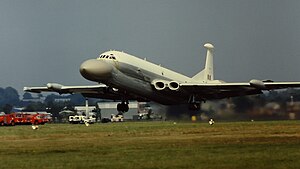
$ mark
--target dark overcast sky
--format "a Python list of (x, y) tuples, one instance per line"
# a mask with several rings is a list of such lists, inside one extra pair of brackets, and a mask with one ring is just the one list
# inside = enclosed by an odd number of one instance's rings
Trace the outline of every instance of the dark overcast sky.
[(259, 79), (271, 79), (277, 81), (300, 81), (300, 9), (300, 0), (294, 0), (283, 1), (279, 0), (184, 0), (86, 0), (0, 0), (0, 87), (12, 86), (22, 91), (23, 86), (37, 86), (44, 85), (48, 82), (56, 82), (68, 85), (92, 84), (80, 76), (79, 67), (84, 60), (97, 57), (101, 53), (110, 49), (122, 50), (126, 52), (152, 61), (189, 76), (196, 74), (203, 68), (206, 52), (203, 47), (204, 42), (212, 42), (215, 46), (215, 78), (230, 82), (241, 82), (248, 81), (254, 78)]

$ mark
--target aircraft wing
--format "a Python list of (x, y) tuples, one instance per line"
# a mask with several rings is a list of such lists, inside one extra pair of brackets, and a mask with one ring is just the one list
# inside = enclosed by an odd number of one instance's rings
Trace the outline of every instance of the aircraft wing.
[[(76, 86), (65, 86), (60, 84), (54, 83), (49, 83), (44, 87), (24, 87), (24, 91), (27, 92), (37, 93), (46, 92), (56, 92), (60, 94), (70, 94), (79, 93), (86, 97), (98, 98), (116, 100), (121, 100), (123, 97), (122, 93), (119, 90), (111, 88), (103, 84), (96, 85)], [(129, 99), (133, 99), (129, 96), (128, 97)]]
[(106, 85), (98, 84), (100, 85), (82, 86), (65, 86), (60, 84), (54, 83), (49, 83), (44, 87), (24, 87), (24, 91), (29, 92), (37, 93), (46, 92), (56, 92), (62, 94), (64, 94), (71, 93), (69, 94), (82, 92), (87, 93), (96, 93), (107, 88), (107, 86)]
[(282, 89), (292, 87), (300, 87), (300, 82), (265, 82), (257, 80), (252, 80), (248, 83), (215, 83), (217, 84), (211, 83), (185, 83), (179, 84), (180, 86), (180, 90), (183, 90), (187, 92), (195, 95), (201, 97), (201, 99), (219, 99), (238, 96), (250, 95), (257, 94), (261, 94), (263, 90), (267, 90)]
[(288, 88), (295, 88), (300, 87), (300, 82), (266, 82), (268, 83), (264, 83), (267, 88), (267, 90), (281, 89)]

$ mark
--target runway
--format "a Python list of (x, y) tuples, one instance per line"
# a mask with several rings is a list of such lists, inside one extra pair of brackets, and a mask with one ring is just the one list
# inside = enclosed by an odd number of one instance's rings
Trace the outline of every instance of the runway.
[(51, 124), (41, 125), (38, 130), (34, 130), (29, 126), (0, 127), (0, 148), (1, 168), (124, 168), (128, 168), (132, 169), (139, 168), (239, 168), (298, 168), (300, 165), (299, 157), (300, 139), (299, 121), (235, 122), (216, 122), (213, 126), (207, 123), (167, 122), (157, 122), (132, 122), (97, 124), (91, 125), (87, 127), (83, 125), (59, 124)]

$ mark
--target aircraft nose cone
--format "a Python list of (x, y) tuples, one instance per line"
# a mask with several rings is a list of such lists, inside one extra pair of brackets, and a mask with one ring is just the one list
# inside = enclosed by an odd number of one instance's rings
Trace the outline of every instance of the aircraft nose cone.
[(93, 81), (97, 81), (104, 80), (111, 76), (112, 68), (113, 67), (109, 64), (103, 61), (94, 59), (90, 59), (82, 63), (80, 67), (80, 72), (83, 77), (89, 80)]

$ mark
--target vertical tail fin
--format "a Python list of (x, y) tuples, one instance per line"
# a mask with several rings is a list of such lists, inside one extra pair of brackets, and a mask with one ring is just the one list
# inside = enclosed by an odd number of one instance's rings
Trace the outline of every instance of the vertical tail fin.
[(205, 67), (204, 69), (193, 77), (194, 80), (200, 81), (204, 83), (207, 83), (208, 81), (212, 81), (214, 80), (214, 76), (213, 59), (213, 52), (214, 46), (212, 44), (208, 43), (207, 42), (204, 46), (207, 50), (206, 60)]

